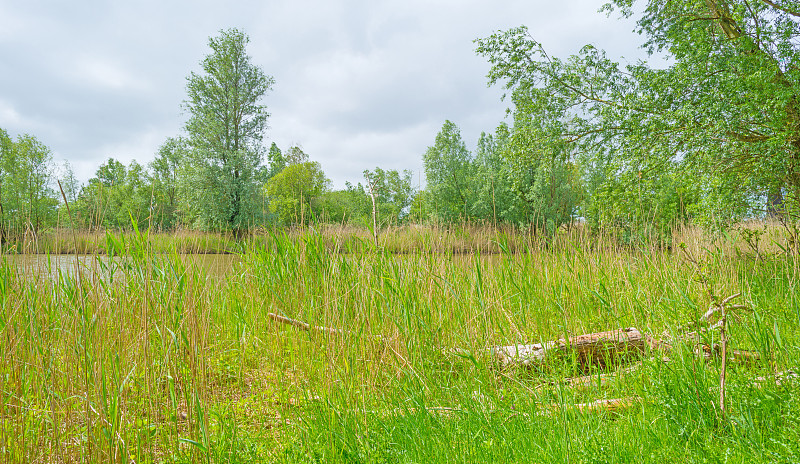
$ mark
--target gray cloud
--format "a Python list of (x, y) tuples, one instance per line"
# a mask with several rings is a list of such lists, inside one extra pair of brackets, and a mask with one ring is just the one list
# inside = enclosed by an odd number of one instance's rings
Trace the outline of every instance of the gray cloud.
[(199, 69), (198, 63), (207, 52), (207, 38), (228, 27), (242, 27), (251, 37), (249, 52), (255, 62), (276, 79), (276, 85), (265, 101), (272, 115), (266, 139), (284, 148), (299, 142), (340, 188), (347, 181), (358, 182), (364, 169), (380, 168), (421, 170), (423, 155), (446, 118), (458, 124), (471, 147), (481, 131), (492, 131), (503, 118), (506, 104), (500, 101), (501, 89), (486, 87), (487, 63), (475, 54), (473, 40), (523, 23), (555, 55), (568, 54), (589, 41), (609, 50), (611, 56), (642, 57), (632, 24), (596, 13), (605, 0), (558, 2), (459, 0), (368, 1), (364, 0), (313, 0), (164, 2), (151, 0), (136, 2), (89, 1), (66, 3), (53, 0), (0, 1), (0, 126), (14, 134), (31, 132), (73, 165), (85, 181), (107, 157), (148, 163), (165, 137), (179, 134), (185, 118), (181, 111), (186, 75)]

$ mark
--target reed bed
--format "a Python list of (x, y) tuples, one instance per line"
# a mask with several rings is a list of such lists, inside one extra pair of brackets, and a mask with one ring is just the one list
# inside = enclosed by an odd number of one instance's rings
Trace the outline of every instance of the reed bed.
[[(515, 232), (407, 230), (374, 247), (369, 237), (341, 230), (266, 232), (235, 247), (236, 263), (225, 274), (212, 274), (174, 242), (171, 249), (159, 239), (135, 233), (106, 239), (106, 254), (55, 272), (33, 272), (6, 260), (0, 269), (0, 462), (365, 462), (787, 462), (800, 460), (800, 381), (775, 381), (774, 374), (799, 368), (800, 265), (777, 234), (756, 253), (735, 237), (714, 240), (683, 230), (688, 255), (676, 247), (620, 246), (611, 239), (576, 230), (545, 240)], [(698, 359), (687, 343), (665, 360), (645, 353), (636, 369), (600, 383), (600, 374), (613, 374), (616, 367), (589, 368), (568, 357), (530, 369), (498, 369), (485, 354), (490, 346), (549, 340), (621, 327), (636, 327), (653, 335), (672, 334), (707, 311), (709, 287), (718, 296), (741, 292), (745, 306), (728, 328), (732, 346), (758, 353), (762, 362), (728, 366), (728, 412), (716, 407), (720, 361)], [(582, 410), (575, 405), (622, 397), (635, 399), (622, 410)], [(277, 323), (270, 313), (341, 331), (314, 331)], [(563, 384), (562, 379), (595, 374), (599, 380), (579, 387)], [(465, 249), (452, 248), (458, 233), (464, 234)], [(490, 252), (474, 244), (492, 244)]]

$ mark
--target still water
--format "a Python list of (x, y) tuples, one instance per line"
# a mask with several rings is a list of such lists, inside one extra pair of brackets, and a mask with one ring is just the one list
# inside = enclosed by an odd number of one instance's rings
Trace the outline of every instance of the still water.
[[(130, 258), (117, 258), (111, 259), (106, 256), (64, 254), (66, 255), (2, 255), (2, 260), (15, 267), (21, 275), (29, 277), (48, 277), (56, 279), (63, 275), (75, 275), (77, 268), (81, 270), (84, 276), (106, 278), (112, 275), (116, 278), (123, 276)], [(195, 266), (203, 271), (211, 278), (225, 278), (240, 260), (239, 256), (232, 254), (186, 254), (177, 256), (179, 260), (188, 267)], [(166, 267), (167, 258), (160, 259), (156, 257), (157, 262)]]

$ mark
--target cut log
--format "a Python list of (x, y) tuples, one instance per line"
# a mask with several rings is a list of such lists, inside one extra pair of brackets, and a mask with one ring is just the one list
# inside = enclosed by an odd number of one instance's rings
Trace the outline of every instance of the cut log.
[(621, 358), (629, 355), (643, 352), (648, 344), (648, 338), (635, 328), (625, 328), (610, 331), (586, 334), (559, 340), (527, 345), (518, 345), (502, 346), (490, 348), (490, 356), (500, 367), (522, 366), (529, 367), (539, 365), (551, 359), (574, 353), (578, 363), (582, 366), (596, 365), (601, 367), (613, 363)]

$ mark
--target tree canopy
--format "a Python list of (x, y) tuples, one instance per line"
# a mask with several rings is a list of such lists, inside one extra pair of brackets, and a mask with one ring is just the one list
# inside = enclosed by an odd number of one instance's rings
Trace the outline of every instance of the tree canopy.
[[(667, 64), (660, 69), (643, 62), (622, 66), (590, 44), (566, 60), (550, 56), (525, 27), (519, 27), (478, 40), (477, 52), (488, 58), (492, 66), (488, 76), (491, 83), (504, 83), (517, 111), (526, 113), (537, 128), (536, 144), (568, 144), (593, 162), (610, 154), (616, 175), (633, 172), (632, 178), (673, 171), (677, 164), (695, 174), (705, 190), (706, 207), (715, 202), (724, 206), (713, 212), (764, 209), (767, 196), (796, 212), (800, 201), (800, 123), (798, 57), (798, 3), (744, 0), (647, 0), (636, 28), (645, 38), (643, 45), (647, 52), (664, 54)], [(626, 17), (634, 14), (634, 0), (616, 0), (605, 9), (618, 9)]]
[(191, 73), (187, 80), (187, 100), (183, 103), (190, 116), (185, 127), (190, 148), (185, 166), (185, 190), (196, 206), (189, 213), (194, 222), (203, 227), (233, 231), (238, 235), (252, 224), (258, 211), (263, 152), (262, 141), (269, 115), (261, 101), (275, 81), (253, 63), (245, 51), (249, 38), (241, 30), (229, 29), (220, 32), (220, 36), (209, 38), (209, 46), (212, 51), (201, 63), (203, 74)]

